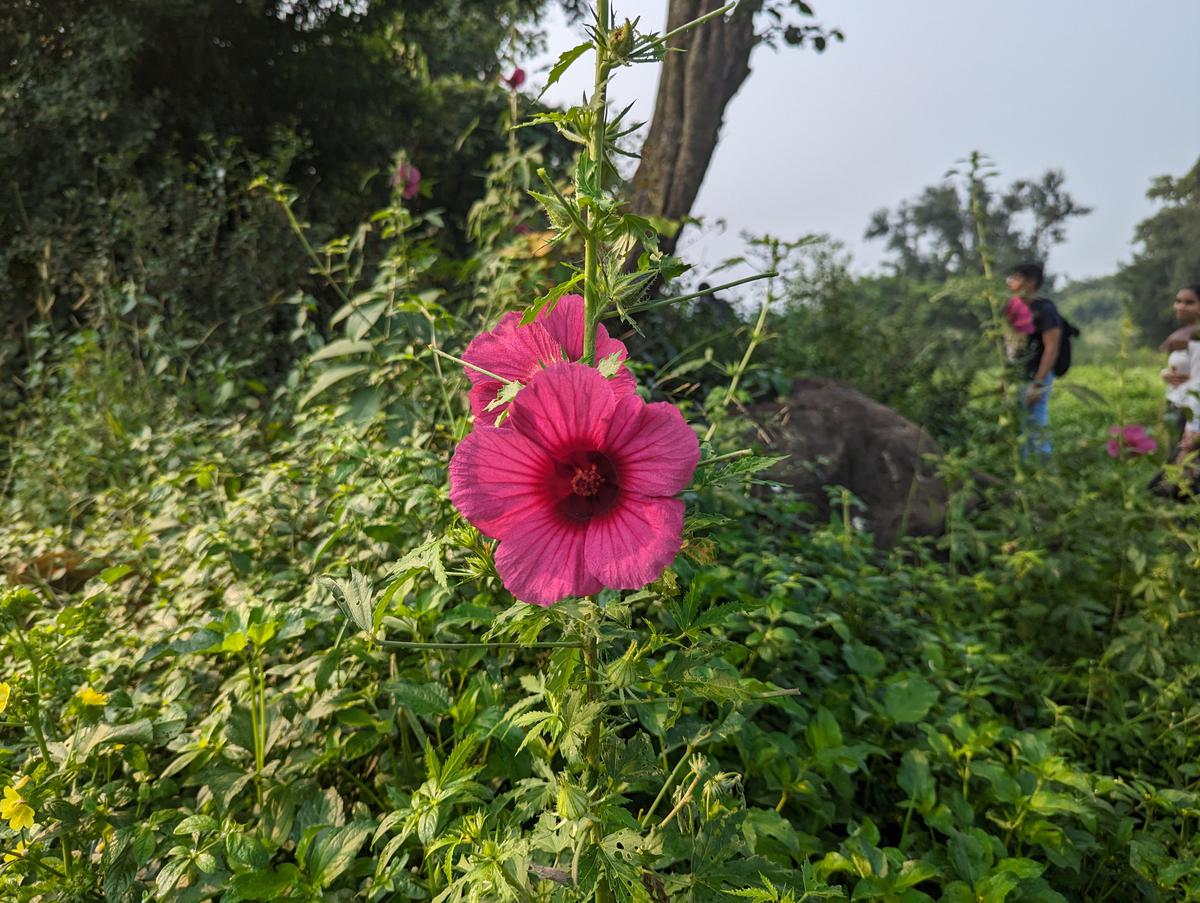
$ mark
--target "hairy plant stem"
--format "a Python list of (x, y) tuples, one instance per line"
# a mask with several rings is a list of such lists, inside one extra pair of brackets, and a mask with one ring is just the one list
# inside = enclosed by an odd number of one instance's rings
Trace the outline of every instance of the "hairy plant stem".
[(748, 456), (753, 454), (752, 449), (741, 449), (735, 451), (722, 454), (709, 458), (703, 459), (697, 464), (697, 468), (708, 466), (719, 463)]
[[(583, 634), (583, 657), (585, 669), (585, 699), (589, 705), (596, 702), (597, 693), (601, 612), (597, 601), (593, 599), (593, 608), (581, 622), (581, 630)], [(585, 747), (585, 783), (598, 788), (602, 777), (601, 748), (603, 712), (596, 714)], [(599, 903), (609, 903), (612, 899), (612, 890), (602, 877), (595, 889), (595, 900)], [(603, 838), (603, 827), (599, 819), (594, 819), (591, 826), (591, 841), (599, 846)], [(597, 800), (601, 794), (597, 793), (592, 797)]]
[(704, 290), (664, 299), (633, 305), (629, 307), (606, 312), (602, 318), (610, 318), (640, 313), (667, 305), (676, 304), (763, 279), (770, 279), (780, 275), (773, 270), (768, 272), (761, 273), (745, 277)]
[(649, 808), (639, 819), (641, 825), (644, 829), (649, 823), (659, 805), (675, 782), (683, 768), (687, 764), (696, 748), (711, 737), (711, 729), (686, 745), (682, 755), (662, 786)]
[(309, 241), (302, 226), (291, 209), (291, 204), (281, 199), (279, 202), (293, 231), (297, 236), (307, 256), (312, 260), (320, 274), (345, 304), (350, 304), (351, 300), (346, 292), (334, 277), (331, 266), (324, 262)]
[[(610, 71), (610, 15), (609, 0), (596, 0), (596, 21), (594, 34), (595, 58), (594, 90), (591, 98), (592, 118), (588, 140), (587, 153), (594, 168), (592, 191), (597, 195), (602, 194), (606, 159), (606, 121), (607, 83)], [(596, 331), (606, 303), (600, 292), (599, 280), (602, 252), (599, 225), (601, 216), (592, 204), (586, 211), (584, 278), (584, 326), (582, 363), (593, 367), (596, 362)], [(599, 636), (599, 606), (595, 605), (582, 624), (583, 654), (585, 669), (585, 696), (589, 704), (595, 702)], [(601, 738), (602, 716), (597, 715), (586, 744), (585, 755), (587, 778), (598, 781), (601, 773)], [(608, 881), (601, 877), (595, 888), (595, 900), (599, 903), (608, 903), (613, 897)], [(602, 826), (597, 819), (592, 826), (592, 840), (598, 847), (604, 835)]]
[[(594, 91), (591, 99), (592, 119), (587, 152), (595, 168), (594, 184), (597, 195), (602, 191), (605, 162), (607, 83), (611, 66), (609, 56), (609, 25), (610, 13), (608, 0), (597, 0), (596, 7), (595, 48), (596, 57)], [(585, 252), (585, 282), (584, 291), (585, 305), (583, 351), (583, 363), (594, 367), (596, 346), (596, 326), (603, 312), (604, 300), (600, 295), (599, 274), (602, 246), (597, 231), (598, 215), (590, 205), (587, 211), (587, 229), (584, 234)]]
[(265, 764), (266, 731), (265, 692), (265, 677), (262, 667), (262, 651), (255, 645), (253, 651), (247, 652), (247, 674), (251, 692), (250, 711), (254, 750), (254, 777), (257, 801), (261, 811), (264, 804), (263, 775)]

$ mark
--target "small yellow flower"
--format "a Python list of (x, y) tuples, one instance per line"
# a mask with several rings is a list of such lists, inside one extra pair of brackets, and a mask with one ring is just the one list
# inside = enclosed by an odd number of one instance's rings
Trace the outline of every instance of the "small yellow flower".
[(106, 704), (108, 700), (108, 695), (95, 690), (89, 685), (85, 685), (77, 691), (77, 695), (84, 706), (102, 706)]
[(0, 682), (0, 713), (3, 713), (6, 709), (9, 702), (11, 691), (11, 685), (6, 682)]
[(23, 839), (13, 848), (12, 852), (8, 852), (3, 855), (3, 861), (6, 863), (17, 861), (24, 858), (27, 851), (27, 847)]
[[(34, 811), (13, 786), (6, 786), (3, 791), (4, 798), (0, 803), (0, 818), (8, 821), (11, 829), (17, 831), (32, 827), (34, 823)], [(18, 782), (18, 786), (23, 786), (23, 782)]]

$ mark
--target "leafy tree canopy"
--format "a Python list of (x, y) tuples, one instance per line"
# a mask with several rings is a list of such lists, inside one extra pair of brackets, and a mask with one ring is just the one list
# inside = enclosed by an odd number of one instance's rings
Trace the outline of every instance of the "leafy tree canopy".
[[(983, 264), (979, 236), (971, 211), (968, 192), (948, 175), (944, 182), (927, 188), (916, 198), (902, 203), (895, 211), (883, 209), (875, 213), (865, 234), (867, 238), (885, 240), (898, 273), (922, 280), (942, 281), (952, 276), (981, 273)], [(1027, 259), (1045, 260), (1052, 248), (1064, 240), (1069, 220), (1092, 212), (1067, 193), (1063, 171), (1049, 170), (1038, 180), (1018, 180), (999, 192), (985, 179), (979, 184), (979, 197), (986, 241), (994, 260), (1002, 267)]]

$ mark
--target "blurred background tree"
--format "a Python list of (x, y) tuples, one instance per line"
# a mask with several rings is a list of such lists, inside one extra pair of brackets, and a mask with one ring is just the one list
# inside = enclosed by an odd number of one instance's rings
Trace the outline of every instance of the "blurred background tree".
[(1171, 302), (1179, 287), (1200, 282), (1200, 158), (1184, 176), (1176, 178), (1166, 175), (1154, 179), (1146, 197), (1159, 204), (1159, 209), (1135, 228), (1135, 240), (1138, 246), (1132, 262), (1120, 270), (1119, 283), (1128, 295), (1130, 318), (1145, 343), (1157, 346), (1176, 325), (1171, 311)]
[[(966, 194), (958, 183), (948, 178), (943, 183), (927, 187), (918, 197), (902, 203), (895, 211), (883, 209), (874, 214), (865, 237), (884, 240), (896, 272), (923, 280), (940, 281), (956, 276), (983, 272), (978, 235)], [(1067, 191), (1062, 170), (1049, 170), (1038, 180), (1018, 180), (999, 193), (986, 182), (980, 186), (986, 240), (996, 263), (1002, 268), (1026, 260), (1046, 260), (1054, 246), (1064, 241), (1070, 220), (1090, 213), (1092, 209), (1078, 203)]]

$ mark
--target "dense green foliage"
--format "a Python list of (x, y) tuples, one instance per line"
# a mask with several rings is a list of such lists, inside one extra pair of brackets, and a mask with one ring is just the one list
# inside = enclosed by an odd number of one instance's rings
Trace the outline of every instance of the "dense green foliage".
[[(1197, 811), (1194, 718), (1196, 547), (1189, 509), (1156, 504), (1143, 490), (1152, 462), (1110, 460), (1102, 450), (1109, 422), (1156, 418), (1158, 389), (1152, 372), (1075, 371), (1071, 380), (1099, 390), (1103, 404), (1060, 393), (1057, 461), (1036, 472), (1014, 465), (1012, 414), (989, 393), (966, 413), (971, 438), (947, 463), (948, 475), (963, 480), (944, 539), (879, 556), (853, 525), (854, 500), (845, 496), (833, 523), (812, 525), (784, 494), (753, 501), (733, 482), (688, 493), (693, 534), (673, 573), (645, 592), (543, 611), (506, 598), (477, 535), (457, 522), (445, 496), (445, 460), (465, 417), (461, 377), (443, 383), (427, 350), (431, 325), (451, 350), (469, 338), (476, 295), (426, 295), (429, 224), (393, 207), (392, 295), (367, 293), (340, 316), (336, 343), (325, 345), (297, 307), (297, 340), (329, 357), (273, 399), (251, 395), (217, 356), (206, 356), (181, 384), (172, 368), (155, 373), (156, 347), (110, 328), (75, 335), (38, 354), (40, 417), (15, 446), (0, 541), (9, 571), (2, 651), (9, 685), (3, 774), (39, 826), (0, 875), (6, 897), (142, 899), (591, 899), (591, 882), (604, 875), (623, 899), (828, 899), (929, 900), (1187, 899), (1200, 891), (1191, 827)], [(611, 792), (588, 797), (581, 754), (601, 711), (570, 688), (583, 665), (577, 645), (541, 650), (529, 642), (569, 642), (586, 623), (601, 631), (596, 694), (607, 703), (599, 741)], [(179, 392), (206, 392), (205, 417), (163, 403)], [(293, 401), (324, 383), (337, 404), (297, 411)], [(512, 642), (508, 649), (404, 648), (403, 643)]]

